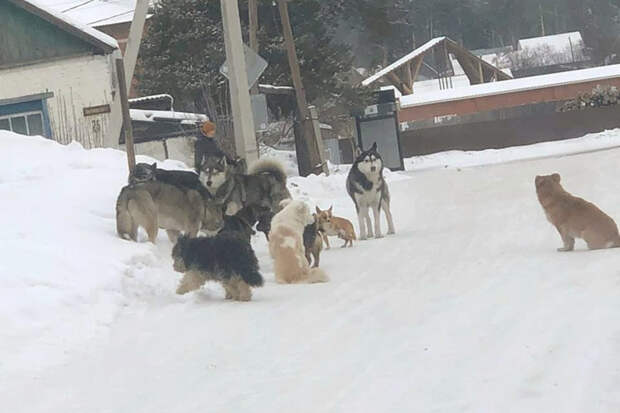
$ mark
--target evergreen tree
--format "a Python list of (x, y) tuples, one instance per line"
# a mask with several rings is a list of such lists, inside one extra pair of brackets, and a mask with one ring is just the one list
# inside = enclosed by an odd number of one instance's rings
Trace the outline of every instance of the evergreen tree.
[[(224, 43), (219, 1), (189, 0), (160, 0), (154, 10), (141, 50), (142, 71), (139, 75), (141, 92), (145, 94), (170, 93), (175, 97), (175, 106), (180, 110), (204, 111), (206, 90), (210, 91), (211, 96), (217, 105), (226, 105), (226, 79), (219, 74), (219, 68), (225, 59)], [(351, 69), (352, 58), (346, 46), (332, 42), (333, 29), (343, 10), (336, 2), (324, 2), (317, 0), (301, 0), (290, 4), (289, 9), (302, 76), (309, 102), (322, 101), (345, 100), (352, 106), (358, 95), (352, 91), (351, 87), (338, 79)], [(260, 55), (267, 60), (269, 65), (260, 81), (276, 85), (292, 85), (286, 52), (283, 39), (278, 8), (270, 1), (260, 1), (259, 6), (259, 25)], [(286, 115), (294, 110), (294, 98), (272, 99), (271, 108)], [(247, 37), (247, 2), (239, 1), (243, 33)]]

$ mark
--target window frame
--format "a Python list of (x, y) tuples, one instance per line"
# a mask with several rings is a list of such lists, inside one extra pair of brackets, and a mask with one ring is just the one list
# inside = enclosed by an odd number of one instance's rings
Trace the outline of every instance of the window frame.
[[(36, 114), (40, 115), (43, 124), (44, 126), (45, 117), (43, 111), (39, 110), (31, 111), (15, 113), (0, 116), (0, 120), (4, 119), (8, 119), (9, 123), (10, 131), (14, 133), (12, 118), (24, 117), (25, 121), (26, 129), (27, 136), (31, 136), (30, 133), (30, 128), (28, 120), (28, 116)], [(44, 131), (45, 133), (45, 126)]]

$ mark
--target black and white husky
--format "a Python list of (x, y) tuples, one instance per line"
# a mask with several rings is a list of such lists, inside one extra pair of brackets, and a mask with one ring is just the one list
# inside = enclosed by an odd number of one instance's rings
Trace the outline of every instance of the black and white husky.
[(382, 237), (380, 226), (380, 212), (382, 208), (385, 212), (388, 224), (388, 234), (394, 234), (395, 230), (390, 209), (390, 196), (388, 186), (383, 177), (383, 164), (381, 156), (377, 151), (376, 141), (370, 149), (360, 153), (354, 162), (349, 172), (346, 183), (348, 193), (351, 197), (355, 205), (358, 216), (359, 223), (360, 239), (363, 240), (373, 236), (373, 232), (369, 213), (369, 209), (372, 209), (374, 217), (374, 236), (378, 238)]

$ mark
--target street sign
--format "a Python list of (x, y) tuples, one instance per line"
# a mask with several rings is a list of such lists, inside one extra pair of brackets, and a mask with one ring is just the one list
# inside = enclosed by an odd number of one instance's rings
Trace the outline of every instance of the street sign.
[(267, 103), (265, 94), (257, 94), (255, 95), (250, 95), (251, 99), (252, 110), (254, 118), (255, 129), (257, 132), (261, 132), (267, 130), (268, 120), (268, 114)]
[[(268, 65), (268, 62), (246, 45), (244, 43), (244, 53), (248, 83), (248, 89), (250, 89), (258, 80)], [(228, 79), (228, 65), (226, 60), (220, 68), (220, 73)]]

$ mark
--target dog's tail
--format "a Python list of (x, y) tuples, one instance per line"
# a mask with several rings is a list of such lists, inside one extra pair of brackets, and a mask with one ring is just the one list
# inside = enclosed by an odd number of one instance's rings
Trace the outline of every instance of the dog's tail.
[(263, 286), (264, 281), (262, 275), (257, 271), (252, 272), (246, 273), (242, 275), (243, 281), (247, 283), (249, 286), (254, 287), (259, 287)]
[(327, 282), (329, 281), (329, 277), (327, 275), (323, 270), (318, 267), (315, 267), (310, 269), (308, 278), (307, 278), (306, 282), (309, 283), (316, 283)]
[(117, 232), (120, 237), (126, 239), (133, 239), (135, 242), (137, 234), (134, 234), (133, 227), (133, 220), (129, 212), (128, 203), (129, 205), (129, 198), (127, 192), (128, 187), (124, 187), (121, 191), (117, 199), (116, 206), (116, 220)]
[(248, 169), (248, 173), (252, 175), (256, 175), (264, 173), (268, 174), (272, 176), (279, 182), (285, 185), (287, 178), (283, 165), (278, 161), (274, 159), (267, 159), (263, 158), (253, 163)]

